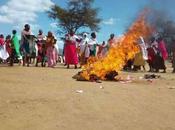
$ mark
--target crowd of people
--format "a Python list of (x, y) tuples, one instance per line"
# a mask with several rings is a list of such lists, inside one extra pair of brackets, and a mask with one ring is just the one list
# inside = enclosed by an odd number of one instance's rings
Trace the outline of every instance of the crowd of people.
[(21, 33), (21, 39), (19, 39), (17, 35), (17, 31), (15, 30), (12, 31), (12, 37), (9, 35), (8, 35), (5, 40), (3, 34), (0, 35), (0, 58), (2, 63), (5, 63), (11, 65), (9, 66), (13, 66), (14, 63), (19, 63), (19, 65), (28, 66), (29, 68), (30, 64), (31, 64), (35, 62), (35, 64), (37, 67), (40, 62), (41, 64), (42, 65), (40, 66), (45, 67), (47, 62), (48, 66), (48, 67), (52, 67), (56, 66), (56, 63), (58, 59), (58, 48), (56, 45), (57, 40), (56, 39), (52, 32), (49, 31), (46, 37), (40, 29), (37, 36), (33, 35), (29, 24), (25, 24), (24, 28)]
[[(12, 31), (12, 36), (8, 35), (5, 39), (3, 34), (0, 35), (0, 59), (1, 63), (9, 64), (11, 67), (15, 63), (19, 63), (19, 65), (28, 66), (35, 63), (36, 68), (40, 62), (42, 67), (46, 67), (46, 66), (54, 68), (61, 57), (59, 57), (58, 49), (56, 46), (57, 39), (50, 30), (46, 37), (40, 29), (37, 36), (33, 35), (29, 24), (26, 24), (23, 29), (21, 33), (21, 39), (18, 38), (16, 29)], [(89, 38), (88, 33), (84, 33), (81, 35), (76, 36), (72, 30), (70, 33), (65, 35), (64, 43), (63, 54), (62, 58), (67, 68), (70, 68), (70, 65), (74, 65), (75, 69), (79, 66), (80, 68), (87, 63), (89, 57), (94, 57), (101, 58), (106, 56), (110, 48), (115, 46), (116, 44), (120, 42), (121, 38), (117, 38), (114, 34), (111, 34), (109, 40), (106, 42), (99, 43), (97, 40), (97, 36), (95, 32), (91, 33)], [(145, 64), (148, 63), (150, 72), (159, 72), (159, 70), (163, 70), (164, 74), (166, 71), (166, 67), (165, 62), (168, 58), (168, 54), (166, 49), (166, 45), (162, 37), (158, 37), (154, 38), (154, 37), (149, 41), (145, 43), (144, 39), (140, 36), (140, 41), (138, 41), (138, 46), (140, 50), (135, 56), (134, 58), (129, 60), (126, 64), (123, 69), (129, 71), (136, 71), (141, 70), (141, 66), (145, 71)], [(173, 71), (175, 74), (175, 46), (173, 50), (173, 54), (172, 63)]]
[[(65, 66), (66, 64), (68, 69), (70, 64), (74, 64), (76, 69), (78, 62), (78, 58), (79, 60), (80, 66), (86, 64), (88, 59), (93, 56), (100, 58), (106, 56), (110, 48), (116, 46), (124, 36), (120, 38), (115, 37), (115, 35), (111, 34), (109, 39), (107, 42), (103, 41), (103, 43), (99, 44), (96, 38), (96, 33), (91, 33), (90, 39), (89, 37), (88, 39), (88, 34), (84, 33), (81, 39), (77, 38), (77, 36), (72, 33), (73, 34), (67, 35), (66, 34), (65, 47), (64, 45)], [(139, 40), (137, 44), (140, 50), (135, 56), (134, 58), (129, 60), (126, 64), (123, 69), (129, 71), (136, 71), (141, 70), (141, 67), (143, 67), (143, 70), (146, 71), (145, 66), (147, 62), (149, 66), (149, 72), (159, 72), (160, 70), (164, 70), (161, 72), (166, 73), (166, 62), (164, 62), (168, 59), (168, 55), (165, 42), (161, 36), (158, 37), (152, 37), (146, 44), (142, 37), (140, 37), (140, 42)], [(175, 48), (174, 46), (172, 62), (173, 68), (173, 73), (175, 73)], [(78, 47), (78, 53), (76, 50)]]

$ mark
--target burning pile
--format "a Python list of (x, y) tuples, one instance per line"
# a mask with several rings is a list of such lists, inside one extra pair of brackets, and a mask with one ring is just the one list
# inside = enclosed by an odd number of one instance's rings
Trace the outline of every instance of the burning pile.
[(133, 59), (136, 53), (137, 53), (140, 51), (138, 45), (138, 41), (141, 35), (144, 39), (145, 38), (150, 34), (151, 30), (151, 29), (145, 20), (145, 13), (144, 13), (139, 16), (139, 17), (133, 24), (125, 34), (123, 40), (118, 43), (116, 43), (114, 47), (110, 48), (110, 49), (107, 56), (101, 59), (98, 59), (94, 57), (91, 57), (88, 61), (88, 62), (84, 67), (83, 65), (83, 70), (78, 75), (77, 80), (81, 79), (89, 81), (96, 80), (117, 80), (117, 76), (119, 71), (123, 69), (123, 67), (129, 59)]

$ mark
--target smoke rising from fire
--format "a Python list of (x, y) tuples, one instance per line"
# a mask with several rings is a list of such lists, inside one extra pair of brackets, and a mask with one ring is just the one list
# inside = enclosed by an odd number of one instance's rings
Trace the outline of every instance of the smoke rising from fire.
[[(144, 39), (150, 38), (149, 37), (153, 36), (154, 33), (158, 33), (167, 41), (167, 45), (170, 49), (171, 47), (173, 38), (175, 38), (175, 19), (174, 21), (175, 16), (173, 15), (172, 10), (173, 6), (170, 10), (168, 7), (172, 6), (172, 0), (151, 0), (150, 4), (147, 5), (144, 10), (144, 12), (143, 9), (139, 12), (143, 12), (138, 15), (139, 17), (135, 19), (131, 25), (127, 30), (122, 41), (119, 42), (121, 43), (117, 43), (116, 42), (117, 46), (110, 49), (107, 56), (101, 59), (91, 58), (89, 60), (88, 64), (84, 66), (82, 73), (81, 71), (81, 76), (87, 80), (90, 80), (91, 75), (94, 75), (104, 80), (106, 75), (111, 72), (117, 72), (123, 69), (124, 65), (126, 64), (127, 60), (134, 58), (135, 54), (139, 52), (139, 48), (137, 45), (139, 39), (141, 35)], [(166, 6), (164, 5), (169, 5), (170, 6)], [(174, 2), (174, 6), (175, 4), (175, 0)]]
[(175, 39), (175, 7), (174, 9), (175, 1), (173, 0), (151, 0), (151, 1), (147, 7), (149, 10), (149, 14), (147, 19), (149, 24), (155, 29), (156, 33), (157, 33), (162, 37), (163, 37), (166, 42), (166, 45), (169, 53), (171, 53), (171, 49), (174, 43), (173, 42), (174, 38)]

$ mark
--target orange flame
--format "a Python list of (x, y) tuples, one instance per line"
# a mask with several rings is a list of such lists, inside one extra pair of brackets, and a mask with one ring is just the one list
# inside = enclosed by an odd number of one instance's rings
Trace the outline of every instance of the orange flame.
[(123, 67), (129, 59), (130, 59), (134, 58), (135, 54), (139, 52), (140, 50), (137, 43), (141, 35), (144, 39), (145, 38), (151, 33), (151, 29), (149, 25), (146, 23), (145, 18), (145, 13), (139, 16), (139, 17), (133, 24), (125, 34), (123, 38), (119, 43), (115, 43), (116, 46), (115, 46), (111, 48), (110, 49), (106, 57), (99, 59), (98, 59), (94, 57), (89, 58), (88, 63), (84, 66), (83, 67), (83, 71), (81, 74), (81, 76), (88, 80), (90, 79), (90, 75), (94, 74), (99, 77), (103, 80), (105, 80), (105, 76), (108, 72), (115, 71), (117, 72), (123, 69)]

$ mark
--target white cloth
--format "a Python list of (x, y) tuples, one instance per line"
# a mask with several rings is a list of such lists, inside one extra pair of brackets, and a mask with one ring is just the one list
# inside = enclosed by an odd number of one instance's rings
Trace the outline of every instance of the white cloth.
[(77, 40), (81, 39), (76, 35), (71, 36), (69, 33), (66, 37), (66, 40), (69, 40), (75, 42), (76, 48), (79, 46), (79, 42), (78, 44)]
[(36, 56), (37, 58), (38, 54), (38, 48), (37, 44), (35, 44)]
[(57, 42), (54, 46), (56, 50), (56, 52), (59, 56), (59, 47)]
[(148, 60), (148, 54), (147, 49), (145, 45), (142, 44), (140, 45), (143, 56), (144, 61), (145, 60)]
[(88, 45), (89, 39), (87, 38), (83, 39), (82, 40), (80, 43), (80, 54), (83, 54), (85, 51), (85, 57), (88, 58), (90, 54), (90, 51)]
[(21, 44), (25, 43), (24, 42), (24, 37), (26, 37), (26, 35), (31, 35), (32, 34), (31, 31), (27, 31), (23, 30), (21, 34)]
[(0, 58), (4, 60), (6, 60), (9, 56), (8, 51), (7, 53), (5, 44), (2, 46), (0, 46)]
[(91, 51), (95, 50), (97, 48), (94, 48), (94, 45), (98, 44), (97, 40), (92, 38), (91, 38), (88, 43), (89, 47)]
[(69, 40), (75, 42), (76, 42), (77, 36), (76, 35), (70, 36), (72, 35), (68, 35), (67, 40)]
[(38, 33), (37, 39), (38, 41), (42, 41), (42, 40), (46, 39), (46, 36), (42, 35), (39, 35)]
[(148, 54), (146, 45), (144, 41), (143, 37), (140, 37), (141, 41), (140, 45), (139, 43), (142, 53), (143, 57), (144, 60), (148, 60)]

